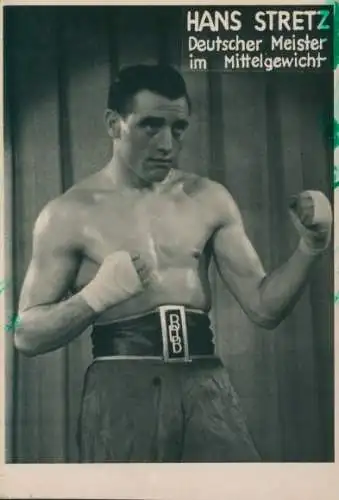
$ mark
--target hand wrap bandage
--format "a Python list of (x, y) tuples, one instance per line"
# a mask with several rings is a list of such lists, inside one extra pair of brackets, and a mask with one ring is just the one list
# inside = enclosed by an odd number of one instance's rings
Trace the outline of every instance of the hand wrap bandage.
[(305, 191), (303, 194), (307, 195), (312, 198), (313, 204), (313, 215), (310, 227), (307, 227), (302, 223), (295, 210), (291, 209), (290, 210), (291, 217), (294, 224), (301, 237), (299, 248), (306, 254), (311, 255), (317, 255), (323, 252), (328, 246), (331, 239), (332, 215), (332, 211), (330, 203), (326, 196), (319, 191)]
[(79, 292), (88, 304), (95, 312), (100, 313), (109, 308), (129, 298), (142, 290), (142, 285), (129, 253), (125, 251), (118, 251), (106, 257), (93, 280)]

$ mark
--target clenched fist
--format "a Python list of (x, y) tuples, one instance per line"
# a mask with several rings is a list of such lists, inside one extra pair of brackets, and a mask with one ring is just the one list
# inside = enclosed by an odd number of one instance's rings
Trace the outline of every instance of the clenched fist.
[(132, 255), (125, 251), (118, 251), (109, 255), (105, 258), (93, 280), (79, 292), (79, 293), (96, 313), (101, 313), (107, 309), (122, 302), (143, 291), (150, 283), (154, 276), (154, 272), (147, 264), (143, 262), (140, 256), (136, 254)]
[(134, 252), (130, 253), (131, 259), (138, 276), (141, 283), (144, 288), (150, 285), (152, 282), (159, 281), (158, 273), (150, 264), (143, 259), (139, 253)]
[(298, 195), (290, 198), (290, 212), (292, 220), (301, 237), (300, 248), (306, 253), (312, 255), (316, 255), (324, 251), (329, 244), (331, 238), (332, 222), (332, 211), (330, 203), (326, 196), (321, 191), (304, 191)]

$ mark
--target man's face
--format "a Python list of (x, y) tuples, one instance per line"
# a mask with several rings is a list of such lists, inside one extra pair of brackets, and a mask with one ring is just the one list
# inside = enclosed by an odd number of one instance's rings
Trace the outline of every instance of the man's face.
[(179, 154), (182, 146), (183, 135), (188, 125), (189, 113), (187, 101), (185, 97), (172, 100), (147, 90), (143, 90), (135, 94), (132, 105), (132, 110), (120, 123), (120, 138), (118, 142), (118, 153), (128, 169), (129, 167), (137, 177), (147, 183), (160, 182), (166, 178), (170, 169), (177, 167)]

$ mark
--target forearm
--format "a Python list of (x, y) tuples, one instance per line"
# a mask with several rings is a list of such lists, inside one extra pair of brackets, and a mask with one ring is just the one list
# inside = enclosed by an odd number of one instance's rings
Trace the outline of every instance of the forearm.
[(293, 308), (305, 286), (310, 271), (316, 259), (316, 256), (307, 255), (301, 250), (299, 245), (295, 251), (286, 262), (270, 274), (264, 278), (259, 287), (255, 302), (254, 310), (263, 326), (270, 328), (277, 326)]
[(43, 305), (31, 308), (19, 313), (19, 323), (14, 336), (16, 346), (20, 351), (29, 356), (33, 356), (55, 350), (67, 344), (81, 334), (86, 328), (92, 324), (97, 315), (88, 305), (84, 299), (78, 294), (64, 301), (57, 304)]

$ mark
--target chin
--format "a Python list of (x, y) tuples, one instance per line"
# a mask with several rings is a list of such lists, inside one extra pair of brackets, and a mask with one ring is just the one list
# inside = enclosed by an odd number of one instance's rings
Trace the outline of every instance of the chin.
[(145, 178), (149, 183), (160, 182), (164, 181), (168, 175), (170, 173), (167, 171), (156, 171), (158, 172), (153, 172), (148, 175)]
[(168, 171), (166, 174), (156, 174), (153, 176), (152, 177), (152, 182), (161, 182), (165, 180), (168, 175)]

